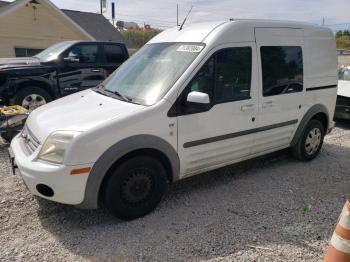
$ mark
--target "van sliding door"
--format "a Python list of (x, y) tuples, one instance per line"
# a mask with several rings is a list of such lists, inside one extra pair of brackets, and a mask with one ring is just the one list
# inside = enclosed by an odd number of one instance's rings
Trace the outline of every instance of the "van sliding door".
[(257, 134), (253, 149), (253, 153), (257, 153), (279, 149), (289, 146), (299, 122), (304, 112), (305, 97), (304, 78), (304, 68), (303, 64), (304, 58), (304, 38), (302, 29), (282, 28), (255, 28), (255, 33), (257, 48), (259, 69), (259, 117), (258, 126), (262, 131)]

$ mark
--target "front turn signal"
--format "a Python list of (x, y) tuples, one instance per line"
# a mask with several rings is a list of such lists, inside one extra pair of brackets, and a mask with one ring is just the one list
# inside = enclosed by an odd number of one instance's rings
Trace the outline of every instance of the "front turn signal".
[(86, 174), (89, 173), (91, 171), (91, 167), (85, 167), (87, 168), (74, 169), (69, 173), (72, 175)]

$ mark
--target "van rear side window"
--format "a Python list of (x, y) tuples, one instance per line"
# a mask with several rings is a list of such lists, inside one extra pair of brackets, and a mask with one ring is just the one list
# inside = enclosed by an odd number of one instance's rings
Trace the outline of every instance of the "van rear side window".
[(261, 56), (263, 85), (263, 96), (271, 96), (298, 92), (302, 92), (303, 88), (303, 65), (302, 48), (298, 46), (264, 46), (260, 48)]

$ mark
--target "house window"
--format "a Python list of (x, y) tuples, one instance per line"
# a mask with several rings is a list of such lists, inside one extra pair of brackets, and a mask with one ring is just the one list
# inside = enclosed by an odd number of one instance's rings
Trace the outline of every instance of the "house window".
[(15, 48), (15, 53), (16, 57), (30, 57), (34, 56), (44, 50), (42, 49), (26, 48)]

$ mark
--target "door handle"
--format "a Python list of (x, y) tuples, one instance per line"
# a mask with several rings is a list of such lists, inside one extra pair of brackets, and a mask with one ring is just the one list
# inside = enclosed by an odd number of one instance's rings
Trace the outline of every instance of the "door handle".
[(274, 103), (271, 101), (263, 103), (262, 108), (269, 108), (274, 107)]
[(241, 107), (241, 111), (245, 112), (248, 111), (254, 111), (255, 107), (255, 105), (254, 104), (250, 104), (248, 105), (244, 105)]
[(91, 69), (91, 72), (95, 72), (96, 73), (101, 72), (101, 69)]

